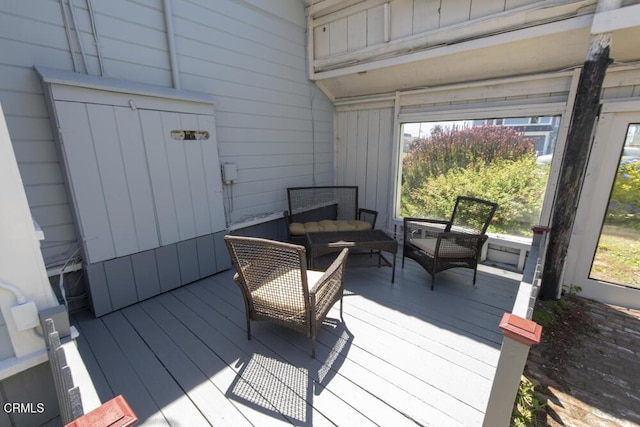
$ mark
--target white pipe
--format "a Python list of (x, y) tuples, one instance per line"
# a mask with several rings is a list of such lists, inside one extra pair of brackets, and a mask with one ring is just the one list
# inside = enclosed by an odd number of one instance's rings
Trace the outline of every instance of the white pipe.
[(88, 68), (86, 55), (82, 41), (76, 18), (74, 10), (74, 6), (72, 0), (69, 0), (69, 8), (70, 12), (71, 20), (75, 29), (76, 36), (79, 44), (81, 56), (86, 73), (89, 74), (89, 70)]
[(171, 0), (164, 0), (163, 4), (164, 8), (166, 32), (167, 32), (168, 51), (169, 55), (173, 86), (176, 89), (180, 89), (180, 82), (177, 59), (175, 43), (175, 36), (173, 26), (173, 22), (171, 4)]
[(74, 72), (78, 72), (78, 66), (74, 51), (72, 38), (68, 20), (67, 12), (67, 8), (65, 0), (59, 0), (62, 8), (62, 12), (63, 22), (68, 42), (72, 60)]
[(47, 276), (50, 277), (57, 276), (61, 274), (65, 274), (81, 270), (82, 268), (82, 262), (74, 262), (76, 263), (69, 264), (62, 267), (53, 267), (47, 268)]
[(98, 31), (95, 19), (95, 14), (93, 9), (92, 0), (86, 0), (92, 29), (94, 40), (95, 41), (96, 49), (100, 71), (100, 75), (103, 76), (105, 75), (104, 66), (104, 58), (103, 58), (101, 46), (99, 38)]
[(11, 292), (15, 295), (17, 299), (17, 303), (20, 305), (26, 303), (27, 299), (19, 288), (6, 282), (2, 280), (0, 280), (0, 288), (7, 290)]
[(622, 5), (622, 0), (598, 0), (597, 3), (596, 10), (596, 14), (620, 8)]
[(383, 35), (384, 33), (383, 39), (385, 43), (389, 42), (391, 38), (390, 35), (391, 21), (390, 10), (390, 6), (389, 2), (385, 3), (384, 4), (383, 10), (384, 14), (384, 22)]

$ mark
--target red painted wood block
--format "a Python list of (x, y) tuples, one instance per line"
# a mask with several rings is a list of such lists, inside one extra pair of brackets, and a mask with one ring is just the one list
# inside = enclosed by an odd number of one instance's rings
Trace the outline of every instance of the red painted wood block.
[(550, 231), (550, 228), (548, 226), (544, 226), (538, 225), (532, 227), (532, 232), (533, 230), (534, 234), (542, 234)]
[(131, 409), (122, 395), (120, 395), (103, 404), (99, 407), (66, 425), (65, 427), (125, 427), (132, 426), (137, 423), (138, 419), (134, 412)]
[(504, 313), (504, 314), (499, 325), (500, 329), (503, 331), (504, 335), (521, 343), (529, 346), (540, 343), (542, 331), (542, 326), (530, 320), (518, 316), (511, 313)]

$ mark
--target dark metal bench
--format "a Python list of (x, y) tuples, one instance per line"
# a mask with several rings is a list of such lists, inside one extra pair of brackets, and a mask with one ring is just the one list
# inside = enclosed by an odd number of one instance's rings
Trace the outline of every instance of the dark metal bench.
[(377, 211), (358, 207), (358, 186), (315, 186), (313, 187), (293, 187), (287, 188), (289, 210), (285, 214), (287, 224), (288, 240), (293, 243), (305, 245), (305, 235), (309, 232), (331, 232), (369, 230), (374, 229), (377, 216)]

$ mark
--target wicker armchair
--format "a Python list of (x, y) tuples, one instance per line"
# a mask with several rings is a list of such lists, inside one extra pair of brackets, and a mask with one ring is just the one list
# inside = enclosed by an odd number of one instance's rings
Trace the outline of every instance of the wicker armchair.
[[(471, 197), (459, 196), (456, 201), (452, 216), (448, 221), (405, 217), (403, 223), (404, 227), (403, 232), (404, 241), (402, 267), (406, 257), (413, 259), (429, 272), (432, 280), (431, 289), (434, 289), (436, 273), (452, 268), (461, 267), (469, 268), (474, 270), (473, 283), (475, 287), (478, 260), (480, 256), (482, 247), (488, 237), (485, 233), (497, 208), (497, 204), (492, 202)], [(439, 227), (442, 231), (433, 231)]]
[(251, 340), (250, 321), (270, 321), (306, 334), (311, 340), (311, 356), (315, 359), (315, 339), (325, 317), (335, 302), (340, 301), (340, 315), (342, 319), (343, 277), (348, 249), (344, 249), (325, 272), (308, 270), (305, 250), (303, 246), (257, 238), (227, 235), (224, 239), (237, 272), (233, 278), (243, 292), (246, 310), (247, 336)]

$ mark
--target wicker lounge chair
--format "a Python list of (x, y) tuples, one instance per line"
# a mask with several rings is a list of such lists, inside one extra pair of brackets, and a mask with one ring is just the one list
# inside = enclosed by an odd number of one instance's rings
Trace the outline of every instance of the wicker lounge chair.
[[(434, 289), (436, 273), (452, 268), (461, 267), (469, 268), (474, 270), (473, 283), (475, 287), (478, 262), (482, 247), (488, 237), (485, 233), (497, 208), (497, 203), (471, 197), (459, 196), (456, 201), (452, 216), (448, 221), (405, 217), (403, 222), (404, 228), (403, 235), (404, 239), (402, 267), (406, 256), (413, 259), (429, 272), (432, 280), (431, 290)], [(442, 227), (441, 231), (433, 231), (435, 227)]]
[(227, 235), (225, 242), (230, 253), (236, 272), (234, 279), (242, 291), (245, 300), (247, 331), (247, 338), (251, 339), (250, 321), (270, 321), (306, 334), (311, 340), (311, 356), (315, 359), (315, 339), (325, 317), (335, 302), (340, 301), (340, 315), (342, 319), (343, 276), (348, 250), (344, 248), (326, 272), (307, 270), (306, 252), (303, 246), (257, 238)]

